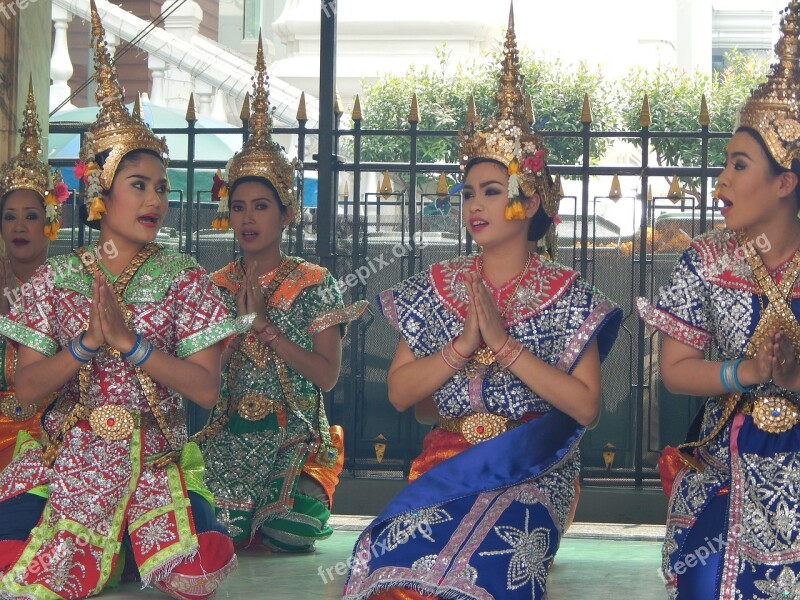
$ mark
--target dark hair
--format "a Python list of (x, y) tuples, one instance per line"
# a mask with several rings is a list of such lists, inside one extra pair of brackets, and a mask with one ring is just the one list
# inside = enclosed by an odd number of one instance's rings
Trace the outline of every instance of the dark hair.
[(766, 144), (761, 135), (757, 130), (749, 127), (741, 127), (736, 130), (736, 133), (742, 132), (751, 136), (763, 149), (768, 161), (770, 173), (774, 178), (784, 173), (794, 173), (799, 181), (794, 190), (796, 200), (800, 207), (800, 192), (798, 191), (800, 187), (800, 159), (792, 159), (791, 168), (787, 169), (783, 167), (777, 162), (768, 149)]
[(229, 203), (233, 199), (234, 191), (238, 188), (240, 184), (252, 182), (264, 185), (273, 192), (275, 200), (279, 207), (282, 215), (285, 214), (288, 209), (283, 203), (274, 185), (265, 178), (257, 176), (246, 176), (236, 180), (229, 190)]
[[(131, 164), (138, 164), (143, 155), (150, 155), (155, 157), (163, 163), (163, 157), (153, 150), (145, 149), (138, 149), (125, 154), (118, 164), (115, 174), (126, 167)], [(99, 231), (101, 220), (88, 221), (88, 209), (85, 203), (80, 203), (79, 208), (79, 217), (81, 222), (90, 228)], [(96, 163), (100, 168), (104, 167), (106, 159), (107, 159), (111, 151), (106, 151), (94, 157)], [(106, 190), (102, 190), (104, 195), (108, 193)]]
[[(553, 222), (553, 218), (548, 216), (544, 209), (544, 204), (541, 200), (539, 206), (530, 222), (527, 237), (528, 241), (538, 241), (544, 237), (551, 226)], [(496, 165), (505, 171), (508, 168), (500, 162), (494, 159), (481, 157), (477, 157), (469, 161), (464, 170), (463, 180), (465, 180), (470, 170), (475, 166), (479, 164), (488, 163)], [(520, 191), (520, 199), (524, 201), (531, 200)], [(549, 171), (546, 170), (546, 176), (552, 185), (552, 179), (550, 178)]]

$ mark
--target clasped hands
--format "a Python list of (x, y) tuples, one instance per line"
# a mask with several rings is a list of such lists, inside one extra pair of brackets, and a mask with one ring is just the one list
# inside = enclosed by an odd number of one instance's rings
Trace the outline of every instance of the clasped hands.
[(783, 331), (777, 330), (768, 335), (760, 347), (757, 355), (752, 359), (744, 362), (740, 368), (742, 372), (740, 377), (745, 385), (759, 384), (772, 380), (777, 386), (792, 391), (800, 390), (800, 370), (793, 346)]
[(266, 302), (264, 294), (258, 279), (255, 261), (245, 269), (244, 278), (236, 294), (236, 306), (237, 316), (255, 313), (256, 317), (252, 324), (252, 329), (257, 332), (262, 331), (269, 326), (274, 327), (266, 316)]
[(92, 303), (89, 315), (88, 327), (84, 333), (82, 343), (89, 349), (93, 351), (99, 349), (104, 343), (124, 354), (133, 349), (137, 339), (135, 334), (128, 328), (121, 307), (113, 290), (107, 279), (101, 272), (94, 273)]
[(503, 317), (500, 313), (491, 294), (487, 289), (478, 273), (469, 272), (464, 275), (468, 298), (467, 314), (463, 332), (453, 341), (453, 347), (460, 355), (468, 357), (473, 355), (483, 341), (494, 353), (500, 350), (508, 338)]

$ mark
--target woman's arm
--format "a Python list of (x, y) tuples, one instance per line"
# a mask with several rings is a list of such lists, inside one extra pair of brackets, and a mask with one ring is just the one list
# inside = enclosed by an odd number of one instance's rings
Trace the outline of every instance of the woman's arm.
[[(703, 352), (666, 335), (662, 335), (660, 355), (660, 369), (665, 386), (671, 393), (698, 396), (715, 396), (727, 393), (720, 376), (722, 362), (706, 360)], [(771, 344), (762, 344), (755, 358), (741, 361), (737, 373), (739, 381), (744, 387), (770, 380), (772, 368)]]
[[(156, 381), (176, 392), (191, 399), (204, 408), (212, 408), (217, 401), (219, 392), (219, 363), (220, 351), (217, 345), (198, 352), (185, 359), (179, 359), (155, 349), (147, 360), (140, 366)], [(19, 350), (15, 383), (17, 399), (23, 407), (33, 404), (61, 389), (77, 372), (82, 365), (65, 349), (50, 357), (44, 355), (25, 346), (20, 346)], [(46, 377), (41, 375), (47, 373)]]
[(509, 369), (516, 376), (528, 387), (543, 399), (562, 412), (570, 416), (583, 426), (588, 426), (595, 422), (600, 412), (601, 387), (600, 370), (600, 361), (597, 341), (593, 340), (586, 349), (573, 371), (569, 374), (553, 367), (525, 349)]
[(340, 374), (342, 346), (339, 324), (323, 329), (312, 337), (312, 350), (308, 351), (293, 342), (282, 333), (270, 344), (271, 348), (283, 359), (290, 368), (313, 383), (325, 392), (330, 391), (336, 384)]
[(69, 350), (64, 349), (49, 357), (24, 345), (19, 345), (15, 378), (15, 392), (17, 400), (21, 406), (26, 407), (36, 403), (58, 391), (77, 373), (82, 364), (73, 358)]
[(454, 375), (454, 371), (445, 363), (440, 353), (434, 353), (429, 356), (418, 359), (414, 356), (405, 341), (401, 340), (396, 348), (395, 356), (389, 369), (387, 378), (389, 401), (400, 413), (432, 396), (444, 383)]
[(220, 379), (220, 357), (221, 353), (220, 344), (216, 344), (190, 355), (184, 360), (155, 349), (147, 360), (140, 367), (151, 376), (153, 380), (190, 399), (203, 408), (210, 409), (215, 405), (219, 397)]

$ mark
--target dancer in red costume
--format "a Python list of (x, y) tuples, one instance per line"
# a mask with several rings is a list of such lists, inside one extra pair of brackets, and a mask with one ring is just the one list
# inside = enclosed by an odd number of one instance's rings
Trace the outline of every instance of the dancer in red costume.
[[(46, 260), (50, 240), (57, 237), (63, 203), (69, 195), (69, 191), (58, 175), (51, 179), (49, 166), (41, 160), (41, 131), (38, 121), (33, 90), (30, 84), (22, 125), (20, 152), (0, 169), (0, 230), (5, 248), (5, 257), (0, 260), (0, 286), (4, 287), (0, 300), (0, 314), (8, 314), (11, 303), (21, 299), (23, 292), (20, 288)], [(43, 410), (36, 403), (23, 408), (17, 400), (14, 391), (14, 374), (16, 362), (16, 349), (5, 337), (0, 337), (0, 470), (7, 466), (13, 454), (18, 432), (24, 430), (36, 438), (40, 435), (40, 422)]]
[(176, 598), (196, 599), (210, 597), (236, 563), (231, 539), (214, 518), (213, 498), (203, 484), (203, 461), (197, 446), (187, 442), (182, 395), (207, 408), (218, 400), (220, 352), (217, 342), (237, 331), (213, 284), (194, 260), (152, 243), (167, 211), (166, 146), (141, 120), (136, 109), (129, 115), (105, 45), (103, 28), (92, 2), (92, 33), (95, 55), (98, 117), (89, 129), (78, 167), (86, 183), (85, 220), (100, 231), (98, 244), (49, 260), (31, 279), (32, 290), (0, 324), (0, 332), (19, 343), (17, 398), (24, 407), (58, 392), (43, 419), (43, 442), (27, 437), (17, 441), (17, 454), (0, 479), (0, 597), (50, 599), (85, 598), (114, 583), (125, 563), (124, 552), (135, 563), (143, 584), (154, 586)]

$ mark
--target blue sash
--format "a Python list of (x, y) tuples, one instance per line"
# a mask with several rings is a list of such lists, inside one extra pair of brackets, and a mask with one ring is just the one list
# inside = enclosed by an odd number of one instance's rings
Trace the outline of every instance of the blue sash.
[(557, 465), (575, 449), (585, 430), (575, 420), (560, 411), (554, 409), (544, 415), (485, 442), (477, 444), (434, 467), (404, 488), (369, 526), (362, 536), (378, 525), (403, 513), (445, 503), (465, 497), (510, 486), (539, 477)]

